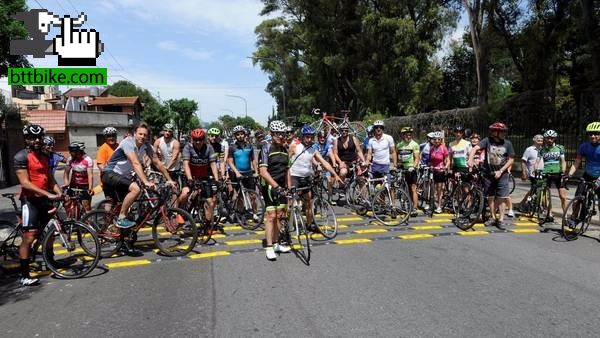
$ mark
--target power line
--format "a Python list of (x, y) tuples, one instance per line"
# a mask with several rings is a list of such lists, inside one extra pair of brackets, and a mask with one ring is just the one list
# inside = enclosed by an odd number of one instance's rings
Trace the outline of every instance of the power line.
[(62, 5), (59, 1), (60, 0), (56, 0), (56, 1), (59, 6), (63, 11), (65, 14), (68, 14), (68, 12)]
[(34, 0), (39, 6), (40, 8), (44, 8), (46, 7), (42, 6), (38, 0)]
[(67, 1), (71, 6), (74, 10), (75, 8), (76, 13), (79, 13), (77, 14), (81, 13), (74, 5), (71, 1), (72, 0), (67, 0)]

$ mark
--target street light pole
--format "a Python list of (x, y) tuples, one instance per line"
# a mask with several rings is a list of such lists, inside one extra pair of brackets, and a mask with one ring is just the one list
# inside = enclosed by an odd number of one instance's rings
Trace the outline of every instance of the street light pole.
[(232, 95), (226, 94), (226, 96), (236, 98), (238, 98), (244, 101), (245, 107), (245, 117), (249, 116), (247, 114), (247, 102), (245, 98), (241, 96), (236, 95)]

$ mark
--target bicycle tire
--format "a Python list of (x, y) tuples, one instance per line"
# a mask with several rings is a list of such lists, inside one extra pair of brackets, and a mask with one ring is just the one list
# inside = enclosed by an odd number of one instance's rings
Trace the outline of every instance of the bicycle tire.
[(353, 135), (357, 137), (360, 142), (362, 142), (366, 138), (368, 133), (367, 132), (365, 127), (363, 123), (358, 121), (351, 121), (353, 122), (349, 122), (350, 128), (353, 133)]
[(374, 194), (371, 206), (372, 206), (371, 210), (376, 220), (384, 225), (389, 226), (406, 223), (410, 215), (412, 208), (408, 194), (399, 188), (396, 192), (396, 196), (392, 197), (392, 192), (387, 188), (382, 188)]
[[(57, 276), (66, 279), (74, 279), (83, 277), (90, 273), (96, 267), (101, 256), (100, 243), (95, 230), (87, 224), (77, 221), (67, 221), (61, 225), (62, 232), (59, 232), (54, 224), (47, 230), (42, 241), (42, 253), (44, 261), (49, 269)], [(75, 244), (81, 244), (85, 239), (88, 250), (92, 247), (96, 248), (91, 256), (83, 247), (79, 249), (75, 249)], [(78, 262), (81, 262), (79, 266), (74, 265)], [(59, 254), (62, 258), (56, 258)], [(58, 245), (63, 245), (60, 249)]]
[(309, 232), (304, 222), (302, 215), (300, 211), (296, 209), (292, 209), (291, 215), (293, 223), (295, 230), (295, 237), (298, 242), (298, 245), (292, 245), (292, 247), (305, 261), (307, 265), (310, 262), (311, 254)]
[[(585, 233), (589, 227), (590, 220), (593, 215), (592, 210), (595, 210), (595, 197), (590, 201), (588, 196), (577, 196), (568, 204), (561, 225), (561, 232), (564, 239), (570, 241), (577, 239), (581, 235)], [(573, 208), (578, 204), (578, 209)]]
[(510, 173), (508, 178), (509, 190), (509, 195), (512, 195), (516, 187), (516, 181), (514, 176)]
[(330, 203), (321, 197), (316, 197), (318, 198), (313, 198), (312, 204), (312, 208), (314, 217), (314, 221), (318, 228), (320, 233), (327, 239), (334, 239), (337, 235), (338, 229), (337, 218), (334, 210)]
[(194, 220), (196, 227), (198, 235), (197, 239), (197, 243), (201, 245), (207, 244), (212, 238), (212, 231), (215, 226), (211, 221), (210, 227), (207, 223), (205, 219), (204, 208), (204, 203), (202, 206), (202, 210), (196, 207), (192, 208), (189, 213)]
[(2, 220), (0, 220), (0, 229), (12, 229), (7, 237), (0, 244), (0, 254), (6, 261), (8, 257), (16, 260), (19, 259), (19, 252), (20, 240), (22, 235), (22, 231), (20, 227), (17, 229), (14, 227), (19, 225), (13, 222)]
[(370, 203), (368, 197), (368, 187), (365, 181), (360, 181), (356, 180), (351, 183), (348, 188), (347, 193), (347, 201), (349, 202), (349, 206), (358, 214), (362, 216), (365, 216), (370, 208)]
[[(237, 223), (243, 228), (247, 230), (254, 230), (263, 224), (266, 208), (264, 200), (258, 190), (243, 188), (242, 189), (249, 201), (244, 202), (244, 197), (241, 192), (238, 194), (234, 203), (234, 217)], [(247, 209), (246, 206), (247, 202), (251, 204), (253, 199), (255, 204), (251, 209)]]
[[(118, 252), (122, 246), (121, 233), (116, 224), (116, 216), (110, 212), (103, 210), (93, 210), (82, 217), (82, 222), (90, 226), (95, 230), (100, 243), (101, 258), (109, 258)], [(83, 245), (84, 251), (88, 248), (84, 245)], [(88, 253), (89, 255), (93, 252), (91, 249)]]
[(536, 213), (536, 218), (539, 225), (543, 225), (546, 222), (550, 215), (552, 208), (551, 198), (551, 194), (549, 186), (545, 186), (540, 192), (537, 197)]
[[(456, 185), (452, 200), (453, 204), (454, 217), (453, 222), (455, 226), (464, 231), (470, 230), (479, 220), (484, 218), (483, 213), (485, 200), (484, 199), (483, 193), (480, 189), (464, 183), (457, 186)], [(465, 188), (469, 188), (466, 191)]]
[[(164, 213), (160, 212), (155, 219), (152, 228), (152, 236), (155, 243), (161, 254), (171, 257), (183, 256), (189, 253), (196, 245), (198, 238), (198, 233), (195, 220), (189, 213), (182, 209), (170, 207), (164, 207)], [(184, 223), (177, 222), (177, 216), (183, 217)], [(169, 240), (173, 241), (174, 245), (164, 245)], [(162, 221), (164, 223), (158, 224)]]

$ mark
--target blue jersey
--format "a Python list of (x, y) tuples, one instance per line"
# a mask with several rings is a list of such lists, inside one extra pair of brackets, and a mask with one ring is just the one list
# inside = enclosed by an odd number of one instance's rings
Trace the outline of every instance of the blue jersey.
[(579, 146), (577, 151), (577, 155), (585, 158), (585, 173), (593, 177), (600, 177), (600, 144), (593, 144), (590, 142), (585, 142)]
[(60, 153), (52, 152), (49, 156), (49, 168), (51, 169), (52, 173), (54, 173), (59, 163), (66, 163), (66, 158)]
[(254, 150), (251, 144), (247, 144), (242, 146), (237, 144), (238, 143), (233, 143), (229, 148), (229, 155), (233, 160), (235, 166), (240, 173), (247, 173), (252, 171), (251, 163), (254, 157)]
[(324, 159), (329, 160), (329, 159), (328, 155), (332, 148), (332, 145), (328, 143), (322, 144), (318, 143), (314, 143), (312, 147), (317, 150)]
[(428, 142), (424, 143), (419, 145), (421, 158), (421, 165), (425, 166), (429, 166), (430, 152), (430, 146)]

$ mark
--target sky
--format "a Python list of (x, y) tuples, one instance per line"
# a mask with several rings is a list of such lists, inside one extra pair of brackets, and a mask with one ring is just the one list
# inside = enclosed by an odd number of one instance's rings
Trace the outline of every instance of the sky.
[[(97, 1), (75, 0), (27, 0), (29, 8), (44, 8), (58, 15), (77, 16), (82, 10), (89, 18), (81, 28), (87, 29), (94, 28), (99, 32), (105, 50), (97, 60), (97, 65), (108, 69), (108, 84), (121, 80), (129, 80), (150, 91), (162, 100), (185, 98), (193, 99), (199, 103), (198, 115), (201, 121), (210, 122), (225, 114), (242, 117), (245, 112), (244, 100), (226, 95), (242, 96), (247, 102), (247, 114), (264, 124), (276, 104), (274, 100), (265, 90), (269, 77), (250, 62), (249, 58), (257, 46), (254, 29), (264, 18), (259, 15), (263, 4), (258, 0), (180, 0), (176, 1), (152, 0), (105, 0)], [(57, 67), (56, 57), (48, 56), (42, 59), (30, 58), (34, 67)], [(458, 36), (465, 30), (462, 19), (454, 36)], [(9, 89), (5, 78), (1, 78), (0, 89)], [(51, 39), (59, 30), (54, 27), (46, 39)]]

